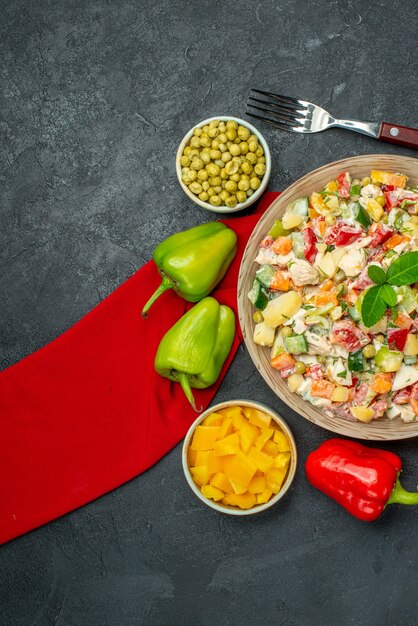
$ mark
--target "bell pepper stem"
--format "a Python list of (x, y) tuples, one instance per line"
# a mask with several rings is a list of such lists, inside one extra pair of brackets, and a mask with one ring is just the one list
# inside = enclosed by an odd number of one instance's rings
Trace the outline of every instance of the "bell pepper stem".
[(151, 297), (147, 302), (144, 307), (141, 313), (142, 317), (147, 317), (147, 313), (148, 311), (159, 296), (167, 290), (173, 288), (174, 286), (173, 282), (165, 276), (164, 276), (160, 285), (156, 290)]
[(189, 376), (183, 372), (178, 372), (178, 379), (184, 392), (186, 396), (193, 408), (197, 412), (201, 412), (203, 408), (197, 409), (192, 391), (189, 382)]
[(407, 505), (418, 505), (418, 492), (409, 492), (404, 489), (400, 482), (397, 478), (394, 488), (390, 497), (387, 504), (393, 504), (395, 503)]

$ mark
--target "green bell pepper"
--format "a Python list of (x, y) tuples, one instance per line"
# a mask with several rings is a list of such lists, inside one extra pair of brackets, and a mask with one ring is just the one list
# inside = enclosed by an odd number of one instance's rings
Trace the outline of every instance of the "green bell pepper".
[(155, 357), (154, 366), (157, 373), (173, 381), (180, 383), (186, 396), (196, 411), (197, 411), (191, 387), (201, 389), (208, 387), (216, 381), (223, 365), (230, 351), (235, 333), (235, 317), (233, 311), (228, 307), (220, 304), (213, 297), (206, 297), (184, 314), (170, 330), (165, 334), (160, 343)]
[(161, 284), (145, 305), (142, 311), (144, 317), (154, 302), (165, 290), (172, 289), (186, 300), (192, 302), (198, 302), (208, 295), (222, 279), (235, 255), (237, 250), (237, 238), (235, 232), (220, 222), (210, 222), (170, 236), (156, 247), (153, 256), (154, 261), (162, 278)]

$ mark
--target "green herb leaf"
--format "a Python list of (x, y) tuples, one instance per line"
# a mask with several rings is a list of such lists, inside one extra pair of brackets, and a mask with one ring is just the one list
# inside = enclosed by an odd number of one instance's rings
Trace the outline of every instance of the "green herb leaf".
[(389, 266), (387, 274), (387, 282), (393, 285), (401, 286), (404, 285), (409, 285), (418, 281), (418, 251), (413, 252), (409, 252), (401, 256), (397, 259)]
[(380, 296), (388, 306), (393, 307), (396, 305), (397, 301), (397, 295), (394, 289), (389, 284), (385, 284), (381, 286)]
[(381, 319), (385, 312), (387, 307), (385, 302), (381, 296), (381, 290), (382, 286), (377, 285), (367, 290), (364, 296), (361, 307), (361, 315), (364, 325), (368, 328), (372, 327)]
[(337, 372), (337, 376), (341, 378), (345, 378), (347, 375), (347, 370), (344, 370), (342, 371), (338, 373)]
[(372, 281), (378, 285), (381, 285), (386, 282), (386, 273), (380, 266), (376, 265), (370, 265), (368, 269), (368, 275)]

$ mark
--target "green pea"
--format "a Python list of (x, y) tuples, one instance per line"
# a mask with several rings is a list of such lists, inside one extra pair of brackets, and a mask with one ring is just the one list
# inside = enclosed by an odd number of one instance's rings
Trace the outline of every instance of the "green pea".
[(190, 147), (189, 145), (184, 148), (184, 155), (188, 156), (190, 151), (192, 150), (191, 145)]
[(187, 175), (188, 175), (189, 181), (191, 182), (195, 181), (197, 177), (197, 173), (196, 170), (190, 170)]
[(211, 143), (212, 150), (213, 149), (217, 150), (219, 149), (219, 145), (220, 143), (218, 139), (214, 139)]
[(229, 192), (224, 189), (219, 193), (219, 196), (221, 199), (224, 204), (226, 200), (229, 196), (230, 195)]
[(185, 155), (184, 155), (180, 158), (180, 162), (181, 166), (190, 166), (190, 159)]
[(228, 173), (225, 167), (222, 167), (220, 171), (220, 176), (223, 181), (227, 180), (228, 178)]
[(326, 357), (322, 355), (316, 355), (316, 357), (317, 361), (321, 364), (325, 364), (326, 362)]
[(253, 166), (252, 168), (251, 164), (247, 161), (243, 163), (241, 167), (244, 174), (249, 175), (253, 170)]
[(262, 312), (260, 310), (256, 310), (253, 314), (253, 321), (258, 324), (258, 323), (262, 323), (264, 319), (263, 316)]
[(222, 155), (221, 151), (217, 149), (211, 149), (210, 152), (210, 158), (213, 160), (220, 159)]
[(210, 204), (216, 207), (218, 207), (220, 206), (222, 202), (220, 197), (217, 195), (212, 195), (209, 199)]
[(208, 191), (209, 187), (210, 189), (210, 184), (207, 180), (202, 182), (202, 187), (204, 191)]
[(262, 147), (260, 146), (259, 146), (255, 153), (257, 156), (258, 157), (262, 157), (264, 155), (264, 151)]
[(210, 154), (202, 151), (200, 154), (200, 157), (203, 162), (207, 165), (211, 160)]
[(248, 160), (250, 164), (254, 165), (257, 164), (257, 158), (256, 154), (252, 152), (248, 152), (246, 155), (246, 159)]
[(239, 168), (238, 164), (234, 161), (232, 160), (225, 164), (225, 170), (229, 176), (233, 176), (232, 175), (237, 173)]
[(197, 127), (193, 130), (193, 134), (198, 137), (200, 137), (201, 136), (203, 131), (202, 130), (200, 127)]
[(192, 160), (196, 157), (200, 157), (200, 151), (195, 148), (192, 148), (188, 153), (187, 155), (191, 161)]
[(195, 136), (193, 136), (190, 141), (190, 145), (195, 148), (199, 148), (201, 146), (200, 139), (199, 137)]
[(226, 128), (229, 129), (233, 129), (237, 130), (238, 126), (237, 122), (233, 120), (229, 120), (226, 124)]
[(246, 179), (241, 178), (241, 179), (238, 184), (238, 189), (245, 192), (250, 188), (250, 184), (248, 180)]
[(231, 128), (228, 128), (226, 134), (227, 138), (229, 141), (233, 141), (235, 140), (237, 136), (237, 132), (235, 129)]
[(235, 207), (237, 204), (237, 197), (234, 195), (230, 195), (225, 201), (225, 205), (229, 208), (235, 208)]
[(293, 334), (292, 328), (289, 326), (283, 326), (280, 331), (281, 336), (284, 338), (292, 336)]
[(212, 144), (210, 137), (207, 135), (203, 135), (199, 138), (200, 144), (203, 147), (211, 147), (211, 142)]
[(235, 182), (238, 183), (240, 179), (240, 174), (237, 172), (230, 176), (230, 180)]
[(247, 190), (246, 193), (247, 197), (249, 197), (253, 195), (254, 191), (255, 190), (252, 190), (251, 188)]
[(223, 152), (227, 151), (227, 147), (226, 143), (220, 142), (219, 146), (219, 150), (222, 152)]
[(197, 177), (200, 181), (204, 181), (208, 180), (208, 172), (204, 169), (202, 169), (198, 171)]
[(247, 196), (245, 192), (240, 190), (238, 192), (237, 190), (236, 196), (239, 203), (242, 203), (246, 201), (247, 200)]
[(212, 139), (216, 138), (219, 134), (219, 129), (217, 128), (209, 128), (208, 135), (211, 139)]
[(363, 356), (367, 359), (373, 358), (376, 354), (376, 350), (372, 344), (369, 344), (365, 346), (362, 351)]
[(222, 185), (218, 185), (214, 187), (213, 188), (213, 189), (215, 193), (215, 194), (219, 194), (222, 190)]
[(211, 177), (220, 175), (219, 174), (220, 170), (219, 166), (213, 163), (208, 163), (210, 164), (206, 165), (206, 170)]
[(196, 157), (192, 160), (191, 164), (191, 168), (195, 170), (201, 170), (203, 167), (204, 169), (204, 163), (200, 157)]
[(218, 176), (220, 175), (209, 178), (209, 182), (212, 187), (218, 186), (222, 184), (222, 180), (220, 176)]
[(249, 149), (250, 151), (255, 153), (259, 147), (259, 145), (257, 141), (252, 140), (248, 142)]
[(371, 182), (371, 178), (369, 177), (363, 177), (361, 181), (361, 185), (364, 187), (370, 184)]
[(239, 138), (243, 140), (248, 140), (249, 136), (250, 136), (250, 132), (246, 127), (242, 126), (238, 126), (238, 130), (237, 133)]
[(229, 180), (227, 182), (226, 180), (225, 189), (230, 193), (235, 193), (237, 190), (237, 184), (235, 181)]
[(306, 366), (304, 362), (300, 361), (296, 361), (294, 367), (296, 371), (296, 373), (300, 374), (304, 374), (306, 371)]
[(260, 180), (259, 178), (254, 176), (255, 177), (250, 178), (250, 188), (253, 190), (255, 190), (259, 188), (260, 184)]
[(241, 154), (246, 155), (249, 151), (249, 144), (245, 141), (241, 141), (241, 142), (239, 145)]
[(219, 121), (219, 120), (214, 119), (216, 120), (212, 120), (209, 124), (209, 128), (216, 128), (218, 127), (220, 122)]
[(218, 138), (220, 142), (226, 144), (226, 143), (228, 140), (227, 135), (224, 133), (220, 133), (222, 134), (219, 134)]
[(209, 198), (209, 197), (206, 191), (202, 191), (199, 195), (198, 198), (204, 202), (206, 202)]
[(215, 192), (212, 187), (208, 187), (206, 191), (208, 195), (209, 198), (214, 195), (215, 195)]
[(200, 183), (196, 182), (192, 182), (189, 186), (190, 191), (195, 194), (197, 195), (201, 193), (203, 190), (203, 189)]
[(259, 163), (257, 163), (254, 167), (254, 171), (258, 176), (262, 176), (264, 175), (266, 171), (266, 167), (265, 164)]
[(241, 154), (241, 149), (239, 144), (231, 144), (231, 145), (229, 148), (229, 152), (230, 152), (232, 156), (237, 156)]
[(222, 153), (222, 157), (221, 158), (224, 163), (228, 163), (226, 162), (231, 161), (232, 157), (231, 153), (229, 151), (225, 151), (227, 152)]

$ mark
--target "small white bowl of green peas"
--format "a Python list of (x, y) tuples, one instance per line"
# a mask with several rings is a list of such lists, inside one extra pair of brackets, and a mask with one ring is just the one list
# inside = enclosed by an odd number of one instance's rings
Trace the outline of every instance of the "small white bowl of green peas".
[(213, 212), (222, 213), (230, 213), (243, 210), (256, 202), (266, 189), (271, 172), (271, 157), (269, 148), (263, 136), (254, 126), (243, 120), (232, 116), (217, 116), (202, 121), (192, 128), (184, 137), (179, 146), (176, 157), (176, 173), (181, 186), (190, 199), (201, 207)]

